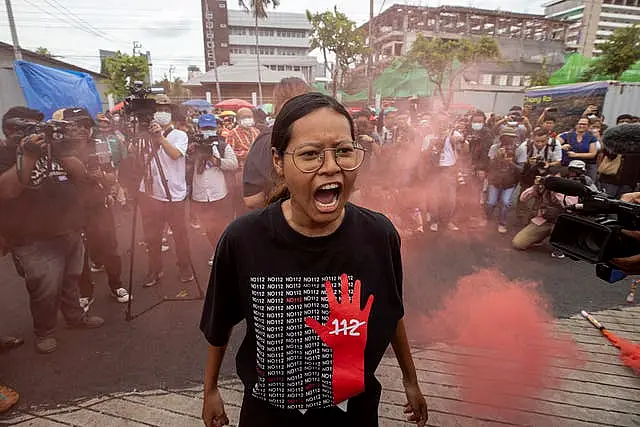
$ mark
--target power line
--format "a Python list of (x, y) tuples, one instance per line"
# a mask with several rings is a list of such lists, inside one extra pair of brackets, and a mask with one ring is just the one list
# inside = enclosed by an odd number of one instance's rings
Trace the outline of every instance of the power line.
[[(63, 5), (62, 5), (56, 0), (51, 0), (51, 1), (59, 6), (65, 11), (66, 11), (68, 15), (75, 17), (82, 23), (83, 23), (90, 29), (94, 29), (91, 24), (90, 24), (86, 21), (71, 11)], [(106, 33), (102, 33), (105, 37), (109, 37)], [(95, 32), (99, 33), (101, 32), (97, 31)]]
[[(91, 35), (95, 35), (97, 34), (93, 31), (77, 25), (73, 22), (69, 20), (64, 16), (60, 16), (61, 20), (65, 22), (75, 28), (87, 33)], [(23, 0), (28, 4), (38, 9), (49, 16), (50, 12), (44, 9), (39, 5), (34, 3), (29, 0)], [(41, 27), (41, 25), (25, 25), (21, 24), (20, 27)], [(52, 26), (58, 28), (65, 28), (65, 26)]]
[[(99, 32), (86, 25), (81, 22), (76, 20), (75, 22), (90, 33), (98, 37), (109, 40), (108, 37), (106, 37)], [(50, 0), (44, 0), (47, 4), (59, 12), (64, 16), (68, 16), (71, 20), (68, 22), (73, 22), (73, 16), (65, 12)]]

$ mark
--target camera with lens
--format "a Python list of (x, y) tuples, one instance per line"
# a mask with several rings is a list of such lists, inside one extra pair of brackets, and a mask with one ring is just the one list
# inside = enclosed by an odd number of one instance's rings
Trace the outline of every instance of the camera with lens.
[(222, 139), (215, 130), (203, 130), (201, 129), (191, 135), (191, 140), (194, 144), (195, 150), (197, 155), (204, 157), (210, 157), (213, 153), (213, 147), (218, 147), (218, 151), (221, 157), (225, 156), (224, 155), (224, 150), (221, 150), (219, 146), (221, 143)]
[(147, 126), (151, 122), (156, 111), (156, 103), (154, 99), (147, 98), (148, 95), (164, 94), (164, 88), (154, 88), (156, 87), (145, 88), (143, 81), (134, 81), (133, 84), (129, 84), (126, 86), (130, 94), (130, 95), (124, 99), (125, 111), (128, 115), (136, 118), (141, 123)]
[(545, 179), (544, 184), (546, 188), (552, 191), (570, 196), (577, 196), (579, 202), (567, 208), (567, 213), (561, 214), (558, 218), (549, 242), (557, 249), (561, 250), (573, 259), (582, 260), (596, 265), (596, 273), (599, 278), (612, 283), (625, 276), (614, 268), (610, 263), (613, 258), (623, 258), (640, 254), (640, 243), (635, 239), (624, 234), (622, 230), (640, 230), (640, 205), (628, 203), (612, 198), (605, 194), (591, 189), (579, 181), (552, 176)]
[(57, 120), (51, 120), (44, 122), (35, 122), (18, 118), (15, 119), (11, 119), (9, 124), (16, 129), (16, 138), (21, 139), (29, 135), (44, 134), (46, 144), (58, 143), (64, 141), (64, 129), (69, 122)]

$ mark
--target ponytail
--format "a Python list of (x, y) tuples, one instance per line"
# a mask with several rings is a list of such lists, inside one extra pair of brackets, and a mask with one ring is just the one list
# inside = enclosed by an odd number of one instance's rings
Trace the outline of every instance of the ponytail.
[(268, 205), (290, 198), (290, 193), (288, 189), (284, 180), (280, 179), (274, 186), (270, 192), (265, 205)]

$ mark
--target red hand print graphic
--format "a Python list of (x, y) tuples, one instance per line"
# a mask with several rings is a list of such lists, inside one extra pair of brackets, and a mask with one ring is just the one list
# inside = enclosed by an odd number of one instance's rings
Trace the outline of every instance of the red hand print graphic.
[(334, 404), (338, 404), (364, 391), (364, 354), (367, 338), (367, 331), (369, 316), (374, 297), (370, 295), (363, 310), (360, 306), (361, 282), (356, 279), (352, 300), (349, 299), (349, 287), (347, 275), (343, 274), (341, 278), (341, 293), (340, 302), (338, 302), (329, 281), (325, 283), (330, 313), (327, 323), (323, 325), (313, 318), (306, 318), (305, 323), (315, 331), (318, 335), (333, 351), (333, 369), (332, 384), (334, 399)]

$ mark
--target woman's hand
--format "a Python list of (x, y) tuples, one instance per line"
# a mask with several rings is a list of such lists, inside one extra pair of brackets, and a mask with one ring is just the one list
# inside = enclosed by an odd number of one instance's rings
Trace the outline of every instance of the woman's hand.
[(404, 413), (407, 414), (407, 420), (410, 422), (415, 422), (418, 427), (424, 427), (428, 419), (428, 409), (426, 401), (417, 383), (414, 383), (403, 380), (406, 394), (408, 402), (405, 405)]
[(218, 388), (216, 388), (206, 393), (205, 394), (203, 406), (202, 419), (207, 427), (221, 427), (230, 423), (224, 408), (224, 404)]
[(567, 155), (568, 155), (569, 158), (573, 158), (576, 157), (576, 153), (573, 151), (568, 151)]

